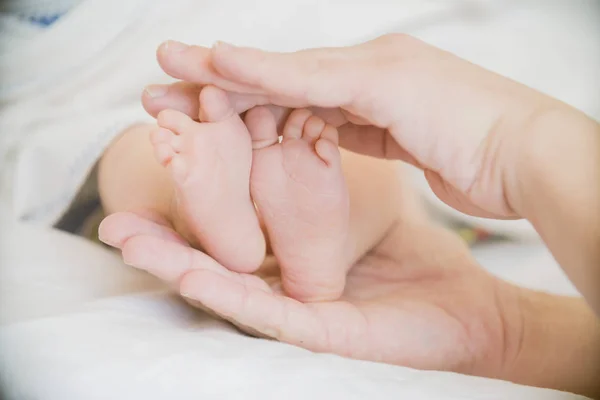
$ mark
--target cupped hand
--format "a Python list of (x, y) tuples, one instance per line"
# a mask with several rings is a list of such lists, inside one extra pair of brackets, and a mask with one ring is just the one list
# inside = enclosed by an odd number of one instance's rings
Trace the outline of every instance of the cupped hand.
[(519, 322), (513, 287), (492, 277), (477, 266), (460, 238), (425, 221), (397, 224), (381, 243), (351, 269), (344, 294), (340, 300), (317, 303), (301, 303), (282, 294), (279, 271), (275, 262), (271, 259), (256, 276), (231, 272), (203, 253), (188, 246), (168, 227), (132, 214), (125, 218), (117, 214), (103, 221), (101, 235), (112, 237), (111, 244), (121, 249), (126, 263), (146, 271), (170, 283), (192, 304), (221, 316), (248, 333), (296, 345), (317, 352), (328, 352), (348, 357), (426, 369), (446, 370), (491, 377), (501, 377), (512, 356), (517, 353)]
[(158, 49), (158, 61), (166, 73), (185, 82), (170, 86), (150, 86), (143, 96), (144, 106), (152, 115), (165, 108), (177, 108), (192, 115), (198, 111), (198, 92), (201, 85), (212, 84), (229, 91), (233, 102), (240, 113), (258, 105), (280, 105), (279, 114), (285, 115), (285, 107), (312, 107), (331, 124), (339, 127), (342, 146), (354, 151), (380, 157), (404, 160), (423, 169), (432, 189), (443, 201), (462, 212), (477, 216), (499, 218), (519, 218), (519, 211), (514, 208), (520, 169), (527, 149), (535, 145), (536, 137), (527, 133), (538, 118), (548, 111), (567, 106), (522, 85), (488, 71), (409, 36), (396, 34), (385, 36), (353, 47), (304, 50), (292, 53), (272, 53), (220, 43), (211, 49), (168, 41)]

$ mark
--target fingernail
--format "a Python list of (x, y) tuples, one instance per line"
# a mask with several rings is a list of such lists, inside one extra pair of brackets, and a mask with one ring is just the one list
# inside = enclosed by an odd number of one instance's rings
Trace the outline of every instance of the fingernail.
[(105, 244), (109, 246), (117, 248), (118, 246), (118, 244), (117, 243), (105, 238), (99, 234), (98, 235), (98, 240), (99, 240)]
[(99, 240), (109, 246), (114, 247), (118, 247), (116, 242), (113, 241), (105, 237), (103, 233), (105, 221), (103, 220), (98, 227), (97, 231), (97, 235), (98, 239)]
[(180, 291), (180, 295), (183, 297), (187, 298), (191, 300), (195, 300), (194, 295), (192, 293), (185, 291)]
[(145, 270), (147, 269), (147, 266), (143, 263), (138, 260), (131, 260), (131, 256), (129, 256), (126, 252), (122, 252), (122, 260), (125, 265), (132, 267), (136, 269)]
[(168, 90), (168, 86), (166, 85), (148, 85), (150, 86), (146, 86), (145, 91), (148, 95), (148, 96), (152, 98), (156, 98), (161, 97), (167, 94)]
[(229, 43), (222, 41), (217, 41), (213, 44), (212, 48), (215, 49), (226, 50), (231, 49), (237, 47)]
[(164, 49), (170, 52), (181, 52), (187, 50), (190, 46), (184, 43), (176, 41), (170, 40), (164, 43)]

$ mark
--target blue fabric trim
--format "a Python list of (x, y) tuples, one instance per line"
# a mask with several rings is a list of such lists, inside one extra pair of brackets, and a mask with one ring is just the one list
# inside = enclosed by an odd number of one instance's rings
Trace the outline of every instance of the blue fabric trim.
[(57, 15), (42, 16), (28, 17), (27, 20), (32, 23), (38, 25), (46, 27), (51, 25), (59, 19), (63, 14), (55, 14)]

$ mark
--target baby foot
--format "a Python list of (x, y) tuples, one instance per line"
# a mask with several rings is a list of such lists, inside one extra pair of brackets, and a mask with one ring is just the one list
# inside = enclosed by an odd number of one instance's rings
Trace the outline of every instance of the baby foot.
[(225, 93), (214, 87), (206, 87), (200, 94), (201, 108), (200, 112), (202, 123), (195, 122), (185, 114), (171, 110), (162, 111), (157, 118), (159, 127), (151, 136), (157, 160), (170, 171), (175, 187), (175, 194), (172, 209), (172, 218), (175, 229), (193, 242), (199, 245), (224, 266), (238, 272), (252, 272), (259, 268), (265, 256), (265, 242), (250, 194), (249, 182), (252, 159), (251, 139), (243, 122), (231, 109)]
[(248, 112), (245, 122), (252, 137), (254, 151), (251, 178), (251, 193), (261, 215), (270, 240), (270, 245), (283, 271), (283, 285), (286, 292), (294, 298), (304, 301), (315, 301), (337, 299), (343, 292), (348, 265), (346, 251), (349, 222), (349, 196), (347, 186), (342, 172), (337, 130), (305, 109), (292, 111), (283, 129), (283, 140), (279, 142), (274, 117), (267, 108), (259, 107)]

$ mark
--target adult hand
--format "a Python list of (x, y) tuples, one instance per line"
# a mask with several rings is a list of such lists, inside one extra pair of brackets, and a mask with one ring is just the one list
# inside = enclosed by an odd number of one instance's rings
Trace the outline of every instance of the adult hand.
[(223, 317), (250, 334), (275, 339), (317, 352), (329, 352), (348, 357), (425, 369), (444, 370), (509, 380), (519, 383), (559, 389), (592, 395), (600, 394), (596, 375), (600, 372), (600, 323), (582, 300), (558, 297), (517, 288), (489, 275), (476, 264), (462, 240), (451, 233), (422, 221), (397, 224), (381, 243), (353, 267), (349, 274), (344, 294), (338, 301), (304, 304), (283, 295), (278, 267), (272, 261), (256, 276), (231, 272), (206, 255), (188, 246), (168, 227), (132, 215), (127, 224), (121, 224), (122, 219), (108, 217), (104, 224), (122, 235), (115, 245), (122, 250), (125, 262), (148, 272), (169, 283), (193, 305)]
[(285, 296), (282, 291), (279, 270), (271, 258), (256, 276), (231, 272), (203, 253), (184, 244), (170, 228), (131, 214), (127, 225), (109, 216), (103, 225), (122, 236), (115, 244), (121, 249), (126, 263), (147, 271), (170, 283), (193, 304), (212, 311), (250, 333), (279, 340), (319, 352), (330, 352), (350, 357), (426, 369), (438, 369), (492, 376), (500, 375), (506, 358), (516, 354), (518, 325), (511, 326), (510, 338), (505, 338), (506, 322), (519, 322), (516, 315), (514, 294), (505, 293), (497, 281), (477, 266), (461, 239), (451, 233), (425, 223), (397, 224), (381, 244), (351, 269), (343, 297), (337, 301), (304, 304)]
[[(441, 200), (458, 210), (476, 216), (500, 218), (528, 218), (561, 266), (594, 309), (600, 316), (600, 234), (600, 124), (565, 104), (406, 35), (388, 35), (353, 47), (306, 50), (287, 54), (273, 53), (221, 44), (210, 49), (173, 42), (162, 45), (158, 51), (158, 61), (168, 74), (188, 82), (170, 87), (149, 87), (142, 99), (150, 114), (169, 107), (197, 110), (198, 98), (194, 94), (200, 86), (211, 83), (230, 91), (232, 101), (239, 112), (264, 104), (291, 107), (311, 106), (331, 124), (339, 127), (341, 145), (356, 152), (407, 161), (423, 169), (431, 187)], [(271, 108), (280, 115), (285, 115), (285, 108)]]
[(231, 92), (232, 100), (240, 113), (256, 105), (270, 104), (288, 107), (312, 106), (330, 123), (340, 128), (340, 145), (356, 152), (406, 161), (422, 168), (434, 192), (444, 201), (456, 209), (472, 215), (499, 218), (515, 218), (521, 216), (515, 205), (515, 189), (527, 150), (534, 145), (536, 138), (528, 134), (530, 125), (550, 110), (567, 106), (510, 80), (492, 73), (411, 37), (403, 35), (389, 35), (352, 47), (307, 50), (289, 54), (273, 53), (221, 44), (210, 49), (168, 41), (158, 49), (158, 59), (163, 69), (171, 76), (187, 81), (170, 87), (150, 86), (142, 98), (146, 108), (152, 115), (165, 108), (177, 108), (192, 115), (198, 111), (198, 89), (205, 84), (213, 84)]

